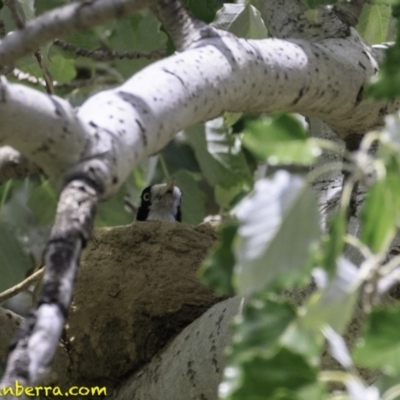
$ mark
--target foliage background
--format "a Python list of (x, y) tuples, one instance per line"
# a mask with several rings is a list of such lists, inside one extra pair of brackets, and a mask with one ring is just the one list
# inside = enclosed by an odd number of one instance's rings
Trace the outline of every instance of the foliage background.
[[(400, 187), (398, 181), (400, 163), (399, 122), (396, 118), (381, 134), (379, 155), (376, 159), (368, 154), (371, 136), (366, 135), (362, 149), (368, 162), (361, 166), (355, 158), (347, 161), (351, 176), (348, 185), (354, 185), (356, 180), (366, 180), (380, 168), (384, 173), (377, 176), (377, 181), (367, 185), (366, 201), (361, 213), (362, 227), (361, 239), (351, 238), (352, 244), (366, 256), (359, 269), (344, 256), (348, 241), (348, 217), (349, 200), (344, 190), (338, 211), (329, 221), (326, 235), (321, 233), (317, 200), (309, 187), (307, 175), (327, 144), (309, 137), (305, 121), (297, 116), (283, 114), (269, 115), (226, 114), (214, 120), (194, 126), (179, 134), (162, 152), (147, 159), (135, 170), (116, 196), (101, 205), (96, 222), (97, 227), (129, 224), (135, 217), (123, 206), (126, 195), (136, 204), (144, 186), (174, 177), (184, 194), (183, 221), (188, 224), (199, 224), (206, 216), (218, 215), (227, 221), (220, 229), (220, 243), (202, 269), (202, 278), (222, 293), (247, 295), (247, 305), (235, 325), (235, 336), (229, 352), (229, 361), (220, 390), (222, 399), (318, 399), (322, 398), (377, 399), (394, 399), (400, 391), (399, 345), (397, 323), (400, 308), (376, 307), (372, 298), (367, 301), (368, 320), (363, 337), (352, 352), (347, 348), (342, 336), (359, 298), (370, 283), (376, 289), (383, 279), (396, 271), (397, 264), (386, 259), (390, 244), (396, 233), (399, 210)], [(77, 107), (92, 93), (118, 85), (158, 57), (160, 51), (167, 55), (174, 51), (172, 43), (154, 16), (147, 11), (63, 38), (79, 48), (121, 51), (143, 51), (151, 57), (102, 61), (80, 56), (53, 43), (41, 50), (49, 73), (56, 82), (55, 92)], [(21, 181), (10, 181), (0, 187), (0, 291), (20, 282), (29, 270), (40, 265), (42, 253), (54, 216), (58, 193), (44, 176), (33, 176)], [(262, 39), (268, 37), (268, 32), (257, 10), (250, 1), (226, 2), (215, 0), (202, 1), (185, 0), (197, 17), (244, 38)], [(399, 3), (380, 0), (364, 6), (357, 30), (370, 45), (396, 39)], [(376, 82), (370, 88), (370, 94), (376, 98), (399, 95), (399, 45), (396, 41)], [(47, 91), (42, 81), (43, 71), (34, 57), (29, 55), (14, 65), (19, 74), (10, 74), (7, 79)], [(279, 294), (282, 290), (306, 284), (312, 271), (319, 288), (302, 307), (296, 307)], [(20, 12), (26, 20), (65, 3), (60, 0), (18, 0)], [(379, 369), (384, 373), (375, 386), (368, 387), (355, 370), (356, 361), (360, 365)], [(318, 370), (326, 342), (344, 372)], [(16, 29), (10, 10), (2, 4), (1, 15), (7, 33)], [(343, 383), (348, 390), (329, 395), (326, 381)], [(334, 1), (307, 0), (311, 8)], [(297, 173), (287, 172), (288, 167), (296, 168)], [(232, 210), (237, 218), (228, 217)]]

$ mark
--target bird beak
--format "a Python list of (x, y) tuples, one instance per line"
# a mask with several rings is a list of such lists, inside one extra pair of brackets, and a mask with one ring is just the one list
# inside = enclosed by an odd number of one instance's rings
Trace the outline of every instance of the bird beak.
[(170, 179), (168, 183), (164, 189), (160, 192), (160, 196), (164, 196), (167, 193), (173, 193), (175, 185), (175, 179), (173, 178), (171, 179)]

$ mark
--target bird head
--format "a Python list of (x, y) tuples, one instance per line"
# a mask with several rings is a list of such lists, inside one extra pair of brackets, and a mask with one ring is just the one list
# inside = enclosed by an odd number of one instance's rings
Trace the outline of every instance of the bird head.
[(171, 179), (168, 183), (151, 185), (147, 187), (142, 191), (141, 198), (141, 203), (136, 216), (136, 220), (141, 221), (150, 220), (154, 220), (181, 221), (181, 212), (180, 208), (182, 196), (181, 190), (175, 185), (174, 179)]

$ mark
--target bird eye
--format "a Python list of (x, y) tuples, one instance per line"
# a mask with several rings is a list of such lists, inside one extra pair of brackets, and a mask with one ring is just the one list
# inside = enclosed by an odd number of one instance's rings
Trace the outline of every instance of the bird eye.
[(150, 199), (150, 194), (149, 193), (145, 193), (143, 196), (143, 198), (145, 201), (149, 201)]

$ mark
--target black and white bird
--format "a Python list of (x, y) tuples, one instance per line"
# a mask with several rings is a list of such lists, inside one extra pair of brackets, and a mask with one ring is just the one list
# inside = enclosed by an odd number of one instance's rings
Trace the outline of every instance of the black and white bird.
[(176, 221), (181, 222), (181, 208), (182, 192), (175, 184), (175, 182), (172, 178), (168, 183), (162, 184), (157, 184), (147, 187), (142, 191), (141, 198), (141, 203), (138, 209), (136, 217), (136, 221), (160, 220), (169, 221)]

